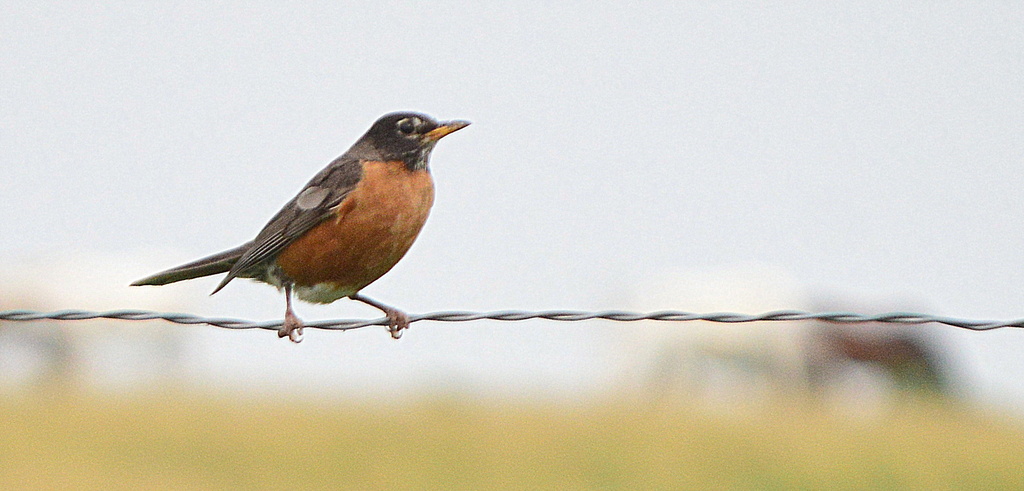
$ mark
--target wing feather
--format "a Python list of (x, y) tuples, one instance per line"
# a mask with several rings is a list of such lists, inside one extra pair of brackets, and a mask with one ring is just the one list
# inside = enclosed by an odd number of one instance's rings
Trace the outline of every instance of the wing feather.
[(351, 192), (358, 184), (362, 176), (362, 166), (359, 159), (343, 156), (337, 159), (319, 173), (290, 201), (269, 221), (251, 243), (252, 245), (235, 263), (213, 293), (220, 290), (236, 277), (245, 276), (253, 269), (273, 258), (289, 245), (315, 226), (332, 216), (333, 211)]

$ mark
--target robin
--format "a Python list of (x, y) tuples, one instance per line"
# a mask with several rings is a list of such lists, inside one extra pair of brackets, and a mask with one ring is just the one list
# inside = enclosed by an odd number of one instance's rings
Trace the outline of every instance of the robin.
[(283, 324), (277, 335), (301, 342), (303, 323), (292, 310), (292, 294), (307, 302), (327, 304), (345, 297), (376, 307), (386, 315), (390, 332), (396, 340), (409, 325), (409, 318), (404, 312), (359, 294), (361, 290), (390, 270), (410, 248), (427, 219), (434, 197), (434, 190), (428, 164), (430, 153), (440, 138), (471, 124), (465, 121), (439, 122), (426, 115), (409, 112), (397, 112), (382, 116), (351, 148), (321, 171), (269, 221), (253, 240), (242, 245), (138, 280), (132, 286), (165, 284), (228, 272), (211, 294), (217, 293), (234, 278), (246, 278), (272, 285), (285, 292), (286, 308)]

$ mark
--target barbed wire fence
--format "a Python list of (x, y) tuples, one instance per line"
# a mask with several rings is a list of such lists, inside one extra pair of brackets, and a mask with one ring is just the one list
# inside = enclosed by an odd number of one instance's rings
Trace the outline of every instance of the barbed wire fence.
[[(941, 324), (976, 331), (1024, 327), (1024, 319), (1001, 321), (965, 319), (908, 312), (892, 312), (870, 315), (847, 312), (824, 312), (816, 313), (794, 310), (781, 310), (752, 315), (733, 313), (708, 313), (702, 314), (671, 310), (643, 313), (616, 310), (591, 312), (570, 310), (527, 311), (505, 310), (488, 312), (448, 311), (408, 315), (411, 323), (424, 321), (445, 322), (465, 322), (482, 320), (505, 321), (523, 321), (535, 319), (563, 322), (575, 322), (593, 320), (604, 320), (620, 322), (652, 321), (671, 322), (685, 322), (702, 321), (722, 323), (769, 322), (782, 321), (817, 321), (839, 324), (855, 324), (874, 323), (911, 325), (930, 324)], [(279, 320), (260, 322), (239, 319), (206, 317), (182, 313), (171, 313), (142, 310), (116, 310), (106, 311), (64, 310), (49, 312), (26, 310), (0, 310), (0, 321), (34, 321), (47, 320), (70, 321), (97, 319), (107, 319), (127, 321), (140, 321), (161, 320), (182, 325), (207, 325), (229, 329), (253, 329), (278, 330), (283, 322)], [(305, 323), (305, 328), (344, 331), (373, 326), (385, 326), (389, 323), (384, 317), (370, 320), (344, 319), (309, 321)]]

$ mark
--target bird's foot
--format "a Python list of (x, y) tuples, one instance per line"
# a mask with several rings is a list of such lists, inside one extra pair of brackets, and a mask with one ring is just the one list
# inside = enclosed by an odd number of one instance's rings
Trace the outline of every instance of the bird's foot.
[(410, 317), (404, 312), (390, 307), (388, 308), (382, 309), (387, 317), (388, 323), (388, 329), (390, 334), (393, 339), (400, 339), (402, 335), (402, 331), (409, 328), (410, 324)]
[(400, 339), (402, 335), (402, 331), (409, 328), (411, 322), (409, 316), (402, 311), (356, 293), (349, 296), (349, 298), (372, 306), (384, 312), (388, 322), (388, 329), (393, 339)]
[(300, 343), (303, 338), (303, 330), (304, 324), (292, 311), (287, 311), (284, 320), (282, 327), (278, 331), (279, 338), (287, 337), (294, 343)]

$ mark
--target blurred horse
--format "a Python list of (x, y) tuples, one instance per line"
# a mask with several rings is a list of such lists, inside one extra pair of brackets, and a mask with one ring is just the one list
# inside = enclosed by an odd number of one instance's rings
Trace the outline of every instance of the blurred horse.
[[(740, 323), (693, 322), (679, 323), (645, 321), (642, 325), (627, 329), (617, 344), (622, 386), (627, 390), (639, 390), (658, 397), (674, 396), (697, 399), (706, 398), (740, 400), (762, 395), (807, 390), (809, 386), (806, 350), (809, 335), (807, 323), (784, 321)], [(702, 272), (672, 275), (636, 292), (630, 308), (642, 311), (677, 310), (698, 313), (722, 312), (757, 313), (782, 309), (797, 309), (809, 303), (792, 274), (777, 266), (755, 263), (735, 265)]]
[[(640, 326), (618, 330), (614, 356), (621, 390), (644, 393), (655, 398), (675, 397), (694, 400), (751, 401), (780, 396), (827, 396), (858, 376), (857, 368), (870, 367), (877, 375), (866, 381), (877, 391), (923, 391), (943, 395), (949, 392), (948, 358), (938, 348), (936, 340), (921, 326), (866, 324), (842, 325), (808, 321), (774, 321), (739, 323), (690, 322), (678, 323), (647, 321)], [(757, 263), (736, 265), (702, 272), (674, 275), (637, 292), (630, 307), (641, 311), (676, 310), (698, 313), (723, 312), (757, 314), (775, 310), (834, 311), (879, 311), (875, 309), (822, 309), (792, 275), (781, 267)]]
[(808, 351), (808, 360), (813, 388), (819, 392), (824, 391), (847, 373), (860, 367), (875, 368), (897, 391), (924, 393), (941, 396), (950, 395), (951, 385), (949, 361), (940, 348), (938, 340), (921, 326), (890, 325), (874, 323), (870, 324), (842, 325), (819, 323), (815, 325), (812, 349)]

